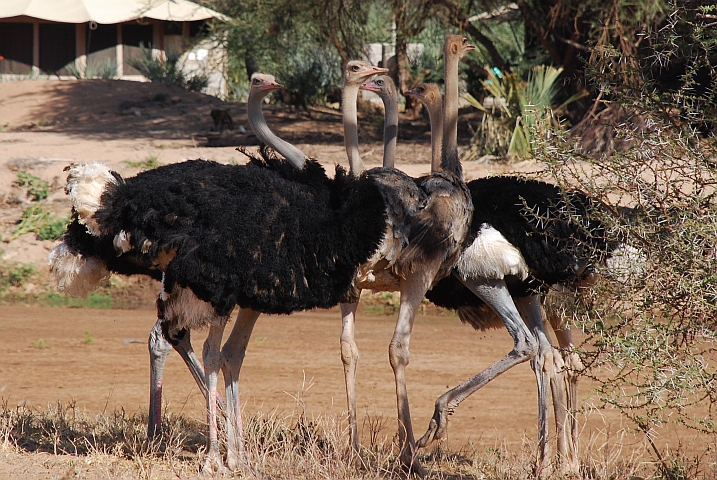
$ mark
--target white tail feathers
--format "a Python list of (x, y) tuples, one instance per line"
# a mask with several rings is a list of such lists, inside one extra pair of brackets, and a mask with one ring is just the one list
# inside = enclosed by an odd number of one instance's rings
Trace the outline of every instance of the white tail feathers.
[(118, 181), (109, 167), (97, 162), (87, 164), (74, 164), (69, 170), (66, 189), (71, 201), (71, 205), (77, 213), (79, 223), (84, 224), (91, 235), (99, 236), (101, 232), (97, 221), (94, 216), (101, 204), (101, 197), (109, 183), (117, 185)]
[(628, 284), (639, 279), (643, 278), (646, 272), (647, 257), (643, 251), (637, 248), (627, 244), (621, 244), (612, 251), (606, 261), (606, 269), (605, 273), (613, 280), (621, 284)]
[(491, 226), (483, 223), (477, 236), (470, 246), (464, 250), (457, 263), (456, 268), (462, 278), (479, 277), (490, 279), (499, 279), (509, 275), (514, 275), (523, 280), (529, 275), (529, 269), (519, 249), (513, 245), (497, 230)]
[(48, 260), (51, 275), (55, 282), (59, 291), (74, 297), (84, 297), (109, 277), (110, 273), (102, 261), (94, 258), (84, 258), (78, 254), (72, 253), (65, 243), (60, 243), (49, 253)]

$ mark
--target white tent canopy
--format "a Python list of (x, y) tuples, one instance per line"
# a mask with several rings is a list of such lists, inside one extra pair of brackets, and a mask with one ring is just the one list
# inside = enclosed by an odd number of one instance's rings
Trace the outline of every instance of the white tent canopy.
[(1, 0), (0, 5), (0, 19), (19, 16), (26, 16), (43, 20), (67, 23), (83, 23), (92, 21), (102, 24), (114, 24), (141, 18), (171, 21), (192, 21), (216, 18), (227, 20), (227, 17), (215, 11), (186, 0)]

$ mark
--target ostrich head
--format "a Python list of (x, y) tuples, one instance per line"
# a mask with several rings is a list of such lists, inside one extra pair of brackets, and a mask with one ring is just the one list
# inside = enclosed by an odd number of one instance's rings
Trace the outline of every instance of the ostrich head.
[(360, 89), (375, 92), (382, 98), (391, 98), (395, 96), (397, 97), (397, 93), (395, 85), (392, 79), (385, 75), (379, 75), (371, 80), (360, 85)]
[(250, 87), (250, 97), (253, 94), (263, 93), (265, 97), (268, 93), (282, 89), (284, 86), (276, 82), (273, 75), (258, 73), (254, 73), (251, 78)]
[(373, 66), (367, 62), (358, 60), (353, 60), (348, 62), (344, 73), (344, 85), (353, 85), (358, 86), (372, 76), (384, 74), (388, 73), (388, 69)]
[(444, 55), (454, 56), (458, 58), (461, 58), (471, 51), (475, 50), (475, 47), (469, 43), (467, 38), (460, 35), (447, 35), (445, 39), (444, 48)]
[(433, 83), (421, 83), (416, 87), (405, 92), (406, 95), (416, 98), (427, 106), (436, 105), (442, 105), (442, 98), (439, 86)]

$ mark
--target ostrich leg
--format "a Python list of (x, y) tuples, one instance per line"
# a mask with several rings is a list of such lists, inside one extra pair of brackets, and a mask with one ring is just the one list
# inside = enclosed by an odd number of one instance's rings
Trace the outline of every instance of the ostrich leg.
[(447, 418), (462, 401), (497, 376), (518, 364), (531, 359), (538, 353), (538, 342), (533, 333), (527, 328), (514, 303), (503, 280), (470, 278), (461, 281), (495, 311), (504, 323), (514, 341), (514, 347), (507, 355), (483, 371), (462, 384), (450, 390), (437, 399), (433, 417), (430, 422), (428, 430), (418, 442), (418, 447), (425, 447), (434, 440), (443, 438), (447, 427)]
[(150, 356), (150, 399), (147, 438), (152, 439), (161, 432), (162, 387), (164, 367), (167, 356), (172, 350), (172, 345), (163, 337), (161, 326), (161, 318), (159, 318), (150, 332), (148, 341), (148, 345)]
[[(538, 352), (531, 360), (531, 367), (535, 373), (538, 390), (538, 427), (538, 448), (535, 467), (536, 476), (539, 476), (545, 467), (545, 462), (549, 457), (548, 431), (549, 401), (549, 387), (551, 390), (555, 413), (556, 430), (560, 439), (564, 432), (567, 410), (567, 390), (565, 382), (565, 371), (562, 357), (557, 349), (553, 347), (548, 334), (544, 327), (542, 306), (540, 296), (535, 295), (520, 297), (514, 299), (516, 306), (538, 342)], [(558, 440), (558, 449), (564, 448)]]
[(242, 308), (237, 315), (237, 319), (230, 335), (222, 348), (222, 357), (224, 361), (222, 368), (224, 376), (227, 402), (227, 464), (230, 469), (234, 470), (243, 464), (247, 465), (244, 447), (239, 382), (239, 376), (250, 338), (260, 312), (246, 308)]
[(579, 373), (584, 367), (579, 357), (574, 351), (574, 343), (571, 330), (566, 326), (564, 321), (553, 313), (547, 313), (546, 316), (553, 329), (558, 342), (564, 363), (564, 373), (562, 378), (556, 379), (556, 383), (562, 381), (561, 385), (554, 386), (552, 391), (563, 389), (567, 396), (564, 405), (567, 420), (562, 426), (556, 425), (558, 437), (558, 453), (561, 465), (565, 471), (575, 473), (579, 471), (578, 447), (578, 425), (576, 415), (578, 404), (578, 387)]
[(360, 447), (357, 424), (356, 393), (356, 370), (359, 359), (359, 351), (355, 342), (354, 333), (355, 316), (358, 307), (358, 303), (341, 303), (342, 322), (341, 345), (341, 357), (343, 362), (349, 415), (350, 435), (350, 444), (354, 451), (358, 452)]
[(401, 298), (398, 318), (393, 337), (389, 346), (389, 360), (394, 372), (396, 388), (399, 428), (400, 460), (402, 464), (421, 476), (425, 476), (425, 471), (416, 459), (417, 451), (412, 426), (406, 384), (405, 369), (409, 362), (409, 345), (413, 325), (420, 303), (439, 269), (441, 263), (433, 261), (433, 265), (426, 262), (421, 270), (410, 275), (400, 281)]
[(204, 344), (203, 353), (203, 359), (205, 367), (207, 386), (207, 393), (206, 403), (208, 430), (206, 456), (202, 471), (206, 473), (225, 470), (219, 449), (218, 439), (217, 416), (217, 383), (218, 373), (222, 365), (221, 342), (226, 318), (220, 318), (210, 324), (208, 336)]
[[(162, 318), (158, 319), (150, 333), (148, 343), (150, 355), (150, 399), (148, 429), (148, 438), (151, 439), (161, 432), (162, 391), (164, 366), (167, 357), (173, 348), (178, 352), (186, 364), (206, 400), (207, 396), (207, 389), (204, 369), (198, 359), (191, 345), (190, 330), (182, 330), (171, 335), (171, 341), (167, 341), (162, 325)], [(217, 395), (217, 400), (220, 410), (224, 410), (224, 402), (220, 395)]]

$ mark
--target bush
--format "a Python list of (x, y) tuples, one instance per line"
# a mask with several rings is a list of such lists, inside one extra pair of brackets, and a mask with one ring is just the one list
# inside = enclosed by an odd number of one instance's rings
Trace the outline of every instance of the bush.
[(549, 132), (560, 125), (554, 111), (563, 107), (587, 94), (587, 92), (578, 94), (568, 99), (560, 106), (554, 105), (558, 92), (558, 79), (563, 70), (548, 66), (537, 66), (532, 69), (526, 81), (520, 80), (517, 75), (512, 73), (504, 74), (497, 69), (486, 69), (490, 77), (482, 83), (493, 102), (488, 108), (470, 95), (466, 95), (466, 100), (484, 113), (482, 120), (471, 142), (471, 152), (466, 161), (485, 154), (501, 156), (512, 155), (523, 157), (531, 153), (537, 132)]
[(37, 201), (45, 199), (49, 196), (49, 186), (47, 182), (23, 170), (17, 173), (15, 184), (21, 187), (26, 188), (28, 196), (32, 197), (32, 200)]
[(33, 264), (7, 263), (0, 263), (0, 295), (4, 294), (10, 287), (21, 287), (32, 277), (35, 272), (35, 267)]
[(585, 332), (587, 337), (579, 352), (586, 367), (585, 374), (599, 382), (596, 392), (600, 407), (615, 409), (624, 414), (652, 445), (666, 478), (673, 478), (670, 467), (652, 442), (655, 427), (670, 423), (683, 424), (703, 434), (717, 433), (717, 424), (711, 414), (717, 404), (714, 385), (717, 372), (713, 359), (717, 346), (717, 262), (715, 243), (717, 236), (717, 139), (701, 136), (697, 129), (711, 106), (709, 97), (692, 96), (689, 103), (685, 102), (685, 91), (657, 92), (648, 86), (614, 82), (612, 78), (601, 78), (599, 73), (613, 74), (610, 65), (638, 62), (634, 59), (624, 60), (616, 50), (604, 49), (596, 56), (593, 68), (595, 85), (609, 86), (602, 99), (609, 105), (620, 105), (630, 112), (629, 121), (610, 127), (625, 148), (605, 154), (591, 156), (581, 153), (581, 141), (560, 131), (536, 132), (535, 158), (546, 165), (546, 175), (566, 188), (576, 186), (606, 206), (601, 218), (613, 240), (632, 246), (638, 254), (627, 257), (627, 268), (612, 276), (610, 268), (603, 268), (606, 274), (590, 292), (585, 303), (572, 312), (572, 324)]
[(70, 221), (70, 217), (60, 217), (51, 212), (46, 212), (41, 205), (32, 205), (23, 211), (20, 222), (12, 235), (16, 237), (26, 233), (32, 232), (36, 233), (39, 240), (54, 240), (60, 238), (64, 233)]
[(178, 52), (166, 51), (164, 59), (154, 57), (151, 49), (144, 48), (141, 44), (141, 55), (128, 59), (128, 63), (142, 74), (146, 78), (152, 82), (176, 85), (190, 91), (202, 91), (208, 86), (209, 80), (205, 75), (197, 74), (190, 77), (182, 70), (183, 64), (180, 62), (182, 54)]
[(277, 78), (285, 87), (286, 91), (304, 100), (306, 104), (325, 103), (327, 95), (341, 82), (341, 61), (337, 55), (325, 49), (320, 48), (307, 51), (297, 51), (288, 56), (277, 72)]
[(89, 63), (83, 67), (78, 68), (73, 61), (64, 67), (77, 79), (113, 79), (117, 77), (117, 67), (116, 62), (110, 59), (106, 59), (104, 62), (96, 63)]

